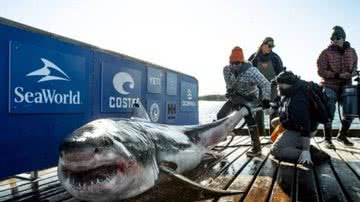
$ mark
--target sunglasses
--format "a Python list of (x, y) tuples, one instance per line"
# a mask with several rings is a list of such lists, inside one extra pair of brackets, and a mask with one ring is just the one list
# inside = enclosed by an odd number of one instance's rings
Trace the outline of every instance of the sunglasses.
[(276, 46), (271, 42), (266, 44), (268, 45), (269, 48), (274, 48)]

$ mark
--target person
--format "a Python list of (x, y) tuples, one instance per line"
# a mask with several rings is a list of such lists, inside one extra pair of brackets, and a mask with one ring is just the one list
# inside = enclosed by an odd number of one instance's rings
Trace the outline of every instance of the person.
[(310, 145), (310, 138), (316, 133), (318, 125), (317, 121), (314, 118), (311, 113), (311, 105), (309, 97), (307, 93), (306, 81), (302, 80), (290, 71), (282, 71), (276, 78), (277, 87), (278, 93), (281, 97), (279, 105), (279, 117), (272, 120), (272, 123), (276, 122), (280, 122), (284, 130), (275, 141), (272, 146), (270, 152), (276, 159), (293, 163), (312, 164), (313, 160), (317, 164), (321, 163), (331, 158), (326, 153), (321, 151)]
[[(248, 60), (262, 73), (269, 82), (273, 80), (280, 72), (284, 70), (283, 64), (281, 59), (278, 54), (277, 54), (271, 50), (275, 47), (274, 39), (270, 37), (266, 37), (263, 41), (256, 53), (254, 53), (250, 56)], [(261, 136), (266, 134), (264, 123), (264, 112), (259, 110), (256, 114), (256, 120)], [(271, 82), (271, 101), (274, 101), (276, 97), (276, 86)], [(274, 118), (277, 115), (272, 113), (270, 116), (270, 120)], [(270, 132), (271, 134), (272, 128), (270, 124)]]
[[(219, 111), (217, 115), (217, 119), (221, 119), (240, 107), (245, 106), (251, 108), (258, 106), (261, 100), (262, 107), (266, 109), (270, 108), (270, 82), (259, 72), (257, 68), (253, 67), (251, 63), (244, 61), (244, 57), (242, 49), (239, 46), (234, 47), (230, 56), (230, 65), (225, 66), (223, 69), (223, 73), (226, 84), (227, 91), (226, 96), (228, 100)], [(250, 113), (245, 119), (251, 137), (252, 145), (252, 149), (246, 153), (251, 157), (261, 155), (261, 149), (258, 129), (252, 113)], [(260, 87), (262, 95), (258, 92)]]
[[(345, 85), (351, 85), (352, 81), (352, 76), (354, 76), (357, 69), (357, 55), (354, 49), (351, 47), (349, 42), (345, 41), (346, 37), (346, 34), (343, 28), (339, 26), (335, 26), (331, 35), (331, 44), (326, 49), (322, 51), (317, 60), (318, 74), (322, 79), (321, 84), (324, 88), (324, 93), (328, 96), (330, 109), (333, 118), (336, 107), (336, 101), (341, 105), (343, 105), (339, 99), (342, 93), (342, 90)], [(346, 117), (341, 120), (341, 127), (337, 136), (337, 140), (347, 146), (352, 146), (353, 144), (346, 136), (352, 122), (352, 118)], [(335, 148), (332, 142), (332, 121), (324, 125), (325, 142), (326, 148)]]

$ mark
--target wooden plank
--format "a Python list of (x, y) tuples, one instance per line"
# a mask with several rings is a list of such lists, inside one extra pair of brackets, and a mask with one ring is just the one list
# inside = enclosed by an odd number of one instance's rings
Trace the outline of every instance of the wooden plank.
[(234, 190), (238, 190), (244, 192), (244, 194), (237, 195), (231, 196), (222, 197), (217, 201), (236, 201), (241, 200), (245, 197), (256, 177), (257, 173), (259, 173), (259, 172), (265, 161), (268, 157), (269, 156), (270, 146), (267, 146), (262, 149), (263, 156), (257, 157), (252, 158), (250, 162), (241, 170), (239, 170), (240, 172), (227, 188), (227, 189)]
[[(320, 198), (324, 201), (337, 201), (341, 202), (343, 201), (347, 201), (347, 200), (339, 184), (331, 167), (329, 163), (325, 163), (315, 167), (314, 172), (318, 183), (319, 191), (318, 193)], [(322, 140), (319, 138), (315, 138), (315, 142), (319, 142)], [(320, 149), (319, 144), (314, 144), (314, 146)]]
[(56, 195), (49, 197), (46, 198), (47, 201), (55, 202), (56, 201), (63, 201), (73, 198), (70, 194), (71, 193), (69, 193), (64, 190), (64, 192), (56, 194)]
[(296, 176), (296, 201), (301, 202), (308, 202), (306, 201), (318, 202), (319, 200), (316, 184), (315, 176), (312, 168), (308, 168), (300, 164), (297, 164), (296, 169), (297, 169)]
[(345, 147), (337, 141), (334, 141), (334, 145), (336, 146), (336, 152), (346, 163), (352, 170), (357, 176), (359, 179), (360, 175), (360, 161), (358, 157), (357, 155), (356, 157), (356, 153), (360, 153), (360, 150), (356, 150), (351, 147)]
[(52, 189), (56, 189), (56, 188), (61, 186), (59, 182), (59, 181), (56, 180), (56, 181), (48, 183), (44, 185), (40, 186), (39, 187), (37, 190), (27, 190), (20, 193), (20, 192), (16, 195), (10, 195), (4, 198), (1, 198), (1, 200), (9, 200), (7, 199), (17, 200), (21, 198), (28, 197), (30, 197), (34, 195), (40, 195), (38, 194), (44, 191), (48, 191)]
[(285, 162), (281, 162), (280, 164), (278, 173), (270, 199), (270, 201), (283, 202), (288, 202), (292, 201), (293, 196), (295, 196), (295, 185), (294, 181), (295, 177), (295, 166), (294, 164)]
[(266, 161), (264, 165), (261, 169), (249, 191), (245, 198), (244, 202), (265, 202), (269, 196), (270, 192), (271, 193), (273, 182), (276, 177), (275, 175), (277, 171), (279, 164), (280, 163), (271, 156), (269, 156)]
[[(321, 145), (320, 146), (321, 148), (332, 156), (332, 160), (331, 163), (336, 174), (339, 180), (340, 184), (343, 188), (345, 195), (349, 199), (353, 201), (360, 201), (360, 183), (359, 179), (353, 171), (349, 168), (347, 164), (335, 150), (331, 150), (327, 149)], [(337, 144), (335, 140), (334, 143), (336, 143)]]
[[(202, 183), (207, 183), (208, 179), (210, 178), (214, 178), (219, 175), (223, 172), (238, 158), (246, 152), (249, 148), (248, 146), (243, 146), (245, 147), (231, 148), (226, 150), (230, 152), (226, 154), (223, 158), (219, 159), (215, 164), (211, 164), (205, 167), (201, 167), (191, 172), (196, 172), (200, 174), (193, 178), (196, 182), (201, 182), (205, 180), (206, 181)], [(246, 138), (245, 141), (241, 142), (242, 143), (250, 143), (250, 138)]]

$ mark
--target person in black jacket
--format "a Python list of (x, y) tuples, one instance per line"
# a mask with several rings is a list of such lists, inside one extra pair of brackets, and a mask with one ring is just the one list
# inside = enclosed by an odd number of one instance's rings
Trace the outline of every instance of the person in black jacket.
[[(274, 39), (270, 37), (266, 37), (263, 41), (256, 53), (252, 54), (248, 60), (262, 73), (269, 82), (273, 80), (280, 72), (284, 70), (283, 64), (281, 58), (272, 50), (275, 46)], [(265, 135), (264, 116), (264, 112), (260, 111), (256, 113), (256, 121), (260, 132), (263, 136)], [(274, 101), (276, 94), (276, 86), (272, 82), (271, 91), (271, 100)], [(273, 114), (270, 116), (270, 120), (274, 118), (277, 114)]]
[(310, 107), (310, 100), (307, 91), (306, 81), (302, 80), (291, 72), (285, 71), (279, 74), (276, 78), (277, 88), (278, 92), (281, 97), (279, 109), (279, 120), (285, 130), (282, 135), (280, 135), (274, 143), (271, 149), (271, 154), (276, 158), (283, 161), (296, 162), (303, 164), (312, 164), (312, 157), (316, 163), (317, 163), (330, 158), (327, 154), (318, 150), (314, 147), (310, 147), (310, 138), (316, 133), (318, 125), (317, 121), (315, 121), (311, 114)]

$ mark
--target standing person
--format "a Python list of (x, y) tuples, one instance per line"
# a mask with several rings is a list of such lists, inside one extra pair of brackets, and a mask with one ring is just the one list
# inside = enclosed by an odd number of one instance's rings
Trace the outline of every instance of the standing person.
[[(273, 38), (267, 36), (263, 41), (258, 50), (258, 51), (250, 56), (249, 61), (264, 75), (266, 79), (270, 82), (284, 69), (281, 58), (274, 52), (272, 50), (275, 46)], [(256, 120), (261, 136), (266, 134), (265, 130), (264, 121), (264, 115), (263, 111), (256, 112)], [(271, 101), (274, 101), (276, 94), (276, 84), (272, 82), (271, 89)], [(270, 121), (277, 115), (275, 114), (270, 114)], [(272, 126), (269, 124), (270, 128)], [(271, 133), (271, 128), (269, 132)]]
[[(270, 92), (271, 88), (270, 83), (258, 70), (257, 68), (253, 67), (251, 63), (244, 61), (243, 50), (239, 47), (234, 47), (230, 56), (230, 65), (224, 66), (223, 72), (227, 91), (226, 96), (228, 100), (220, 110), (217, 115), (217, 119), (221, 119), (240, 107), (245, 105), (250, 108), (257, 107), (261, 101), (263, 109), (268, 109), (270, 106)], [(248, 127), (252, 142), (252, 149), (246, 153), (249, 157), (261, 155), (261, 151), (259, 133), (253, 114), (250, 113), (249, 115), (245, 117), (245, 121)], [(262, 94), (260, 97), (259, 88), (261, 89)]]
[[(332, 33), (331, 38), (331, 43), (326, 49), (322, 51), (317, 61), (318, 75), (322, 78), (321, 85), (324, 86), (324, 90), (329, 99), (329, 103), (332, 115), (333, 118), (336, 107), (336, 101), (341, 105), (343, 104), (339, 100), (342, 93), (342, 90), (345, 85), (351, 85), (352, 81), (352, 75), (355, 75), (357, 68), (357, 55), (354, 49), (351, 47), (349, 42), (345, 41), (346, 37), (345, 32), (343, 28), (339, 26), (335, 26)], [(341, 127), (337, 136), (337, 140), (347, 146), (353, 146), (353, 144), (346, 136), (352, 122), (352, 118), (343, 118), (341, 121)], [(331, 139), (332, 135), (332, 121), (324, 125), (325, 143), (327, 148), (335, 148), (333, 144)]]

